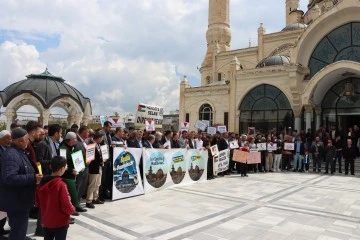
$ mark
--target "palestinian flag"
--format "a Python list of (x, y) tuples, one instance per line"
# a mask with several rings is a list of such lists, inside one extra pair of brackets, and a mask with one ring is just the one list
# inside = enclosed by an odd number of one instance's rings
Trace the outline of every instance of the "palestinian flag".
[(146, 110), (146, 106), (139, 104), (138, 107), (137, 111), (140, 112), (145, 112)]
[(112, 120), (115, 121), (113, 122), (117, 124), (119, 119), (118, 117), (113, 117)]

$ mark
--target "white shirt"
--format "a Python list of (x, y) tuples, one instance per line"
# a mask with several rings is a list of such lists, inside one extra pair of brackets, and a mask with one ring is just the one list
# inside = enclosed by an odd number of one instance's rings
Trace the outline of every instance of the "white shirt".
[(200, 139), (195, 139), (196, 147), (196, 149), (202, 149), (203, 147), (203, 141)]

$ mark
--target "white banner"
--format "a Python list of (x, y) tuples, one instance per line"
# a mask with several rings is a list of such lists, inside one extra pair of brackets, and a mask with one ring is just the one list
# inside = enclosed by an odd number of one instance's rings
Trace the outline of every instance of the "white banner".
[(169, 149), (171, 150), (159, 149), (143, 149), (143, 159), (144, 187), (145, 193), (149, 193), (170, 187), (176, 185), (181, 185), (195, 182), (205, 180), (207, 179), (207, 171), (208, 151), (206, 150)]
[(120, 199), (134, 196), (144, 194), (144, 191), (141, 178), (139, 169), (139, 165), (141, 157), (142, 149), (134, 148), (129, 148), (125, 149), (116, 147), (114, 148), (113, 161), (113, 189), (112, 200)]
[(203, 131), (205, 130), (207, 126), (206, 123), (202, 122), (204, 121), (197, 120), (195, 124), (195, 127)]
[(145, 127), (145, 121), (148, 120), (153, 120), (156, 128), (162, 128), (163, 116), (163, 107), (156, 106), (140, 103), (139, 102), (136, 114), (136, 121), (135, 126), (140, 127)]
[[(225, 149), (225, 150), (219, 152), (219, 153), (216, 164), (217, 173), (223, 172), (229, 169), (230, 154), (230, 150), (229, 149)], [(215, 170), (215, 167), (214, 168)]]
[(217, 128), (215, 127), (208, 127), (207, 130), (207, 134), (215, 135), (217, 130)]

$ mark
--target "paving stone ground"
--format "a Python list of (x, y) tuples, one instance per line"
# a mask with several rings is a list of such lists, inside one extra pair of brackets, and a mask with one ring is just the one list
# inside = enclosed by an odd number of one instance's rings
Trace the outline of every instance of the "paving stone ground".
[[(97, 205), (96, 209), (92, 209), (76, 218), (76, 224), (71, 225), (68, 234), (69, 240), (108, 239), (152, 239), (156, 240), (173, 239), (219, 240), (232, 239), (237, 240), (254, 239), (294, 240), (299, 239), (360, 239), (360, 177), (304, 173), (288, 173), (263, 173), (249, 174), (249, 178), (243, 178), (236, 174), (181, 187), (172, 188), (154, 193)], [(35, 220), (30, 220), (29, 237), (34, 232)]]

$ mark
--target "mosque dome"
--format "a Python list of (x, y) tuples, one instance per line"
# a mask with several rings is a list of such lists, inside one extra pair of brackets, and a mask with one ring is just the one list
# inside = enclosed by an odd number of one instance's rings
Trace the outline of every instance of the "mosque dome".
[(290, 58), (286, 56), (281, 55), (277, 55), (275, 56), (271, 56), (264, 59), (257, 64), (256, 68), (260, 68), (269, 66), (284, 65), (290, 65)]
[(290, 31), (302, 29), (306, 29), (307, 27), (307, 25), (305, 24), (299, 23), (296, 23), (288, 25), (286, 27), (281, 30), (284, 31)]
[(72, 99), (79, 104), (84, 112), (87, 103), (91, 104), (90, 103), (90, 99), (82, 95), (78, 90), (66, 83), (62, 77), (53, 76), (46, 68), (45, 72), (38, 74), (31, 74), (25, 77), (26, 79), (16, 82), (10, 85), (0, 92), (0, 96), (5, 107), (9, 104), (11, 100), (20, 95), (24, 93), (29, 93), (38, 99), (46, 110), (57, 100), (64, 97), (68, 97)]

